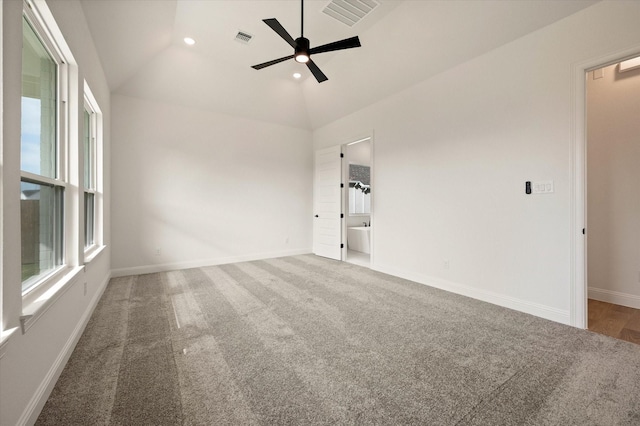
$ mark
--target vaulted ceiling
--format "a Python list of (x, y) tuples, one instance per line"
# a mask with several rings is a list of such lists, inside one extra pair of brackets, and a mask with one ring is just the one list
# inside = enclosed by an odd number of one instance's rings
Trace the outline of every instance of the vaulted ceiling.
[[(328, 81), (318, 84), (305, 66), (291, 60), (257, 71), (250, 66), (292, 54), (292, 48), (261, 20), (275, 17), (295, 39), (300, 33), (300, 2), (292, 0), (126, 0), (83, 0), (82, 5), (112, 92), (120, 94), (192, 107), (300, 128), (315, 129), (446, 70), (594, 4), (596, 0), (443, 0), (403, 1), (377, 0), (378, 6), (352, 28), (322, 12), (329, 0), (306, 0), (304, 32), (314, 46), (358, 35), (362, 44), (360, 48), (316, 55), (312, 58), (328, 77)], [(234, 40), (238, 30), (254, 35), (249, 45)], [(195, 46), (186, 46), (182, 39), (188, 35), (196, 40)], [(296, 70), (304, 75), (299, 81), (291, 77)]]

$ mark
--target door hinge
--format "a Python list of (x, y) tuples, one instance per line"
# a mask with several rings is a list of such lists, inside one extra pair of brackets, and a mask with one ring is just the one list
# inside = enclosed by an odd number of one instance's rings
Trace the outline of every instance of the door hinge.
[(344, 214), (342, 212), (340, 215), (340, 218), (344, 218)]
[(344, 248), (344, 244), (341, 243), (340, 246), (340, 248)]
[(582, 229), (582, 234), (585, 235), (585, 228)]
[(343, 158), (344, 156), (344, 154), (342, 153), (340, 153), (340, 158)]
[(344, 188), (344, 183), (341, 183), (340, 186), (340, 188)]

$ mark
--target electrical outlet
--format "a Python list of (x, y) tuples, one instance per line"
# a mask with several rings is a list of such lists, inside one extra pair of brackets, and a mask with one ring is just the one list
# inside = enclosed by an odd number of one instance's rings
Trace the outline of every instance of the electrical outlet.
[(288, 244), (289, 243), (289, 239), (288, 235), (285, 239), (285, 244)]
[(444, 269), (447, 269), (448, 270), (450, 266), (450, 263), (448, 259), (446, 260), (444, 260), (443, 265)]
[(160, 248), (156, 248), (155, 250), (155, 254), (156, 256), (160, 256), (161, 254), (161, 250)]

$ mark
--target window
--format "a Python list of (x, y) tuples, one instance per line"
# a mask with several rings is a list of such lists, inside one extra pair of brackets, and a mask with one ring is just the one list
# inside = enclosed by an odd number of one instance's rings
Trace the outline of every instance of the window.
[(101, 194), (102, 170), (100, 166), (102, 157), (102, 113), (96, 100), (86, 81), (84, 85), (84, 101), (82, 137), (83, 155), (83, 173), (81, 177), (81, 184), (84, 203), (84, 236), (85, 262), (90, 260), (99, 250), (103, 242), (102, 233), (102, 199)]
[(96, 115), (89, 105), (85, 104), (83, 125), (84, 131), (83, 139), (84, 145), (84, 236), (84, 243), (85, 249), (92, 247), (95, 243), (95, 206), (96, 180), (95, 176), (96, 160)]
[(64, 195), (66, 186), (62, 155), (59, 96), (60, 62), (42, 40), (26, 16), (23, 20), (21, 151), (21, 190), (20, 205), (21, 209), (22, 275), (22, 292), (26, 292), (52, 273), (64, 263)]

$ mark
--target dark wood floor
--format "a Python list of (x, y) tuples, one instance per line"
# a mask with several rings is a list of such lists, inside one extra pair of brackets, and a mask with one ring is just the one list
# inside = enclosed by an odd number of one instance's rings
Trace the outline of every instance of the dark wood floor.
[(588, 329), (591, 331), (638, 344), (640, 344), (640, 309), (636, 309), (604, 302), (588, 299)]

